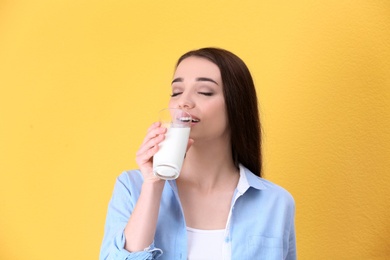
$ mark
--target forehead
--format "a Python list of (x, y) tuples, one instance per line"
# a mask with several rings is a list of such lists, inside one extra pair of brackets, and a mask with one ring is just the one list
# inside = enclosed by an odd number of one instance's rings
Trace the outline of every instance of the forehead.
[(220, 71), (217, 65), (207, 59), (203, 58), (197, 57), (192, 56), (187, 58), (180, 62), (175, 71), (174, 78), (180, 77), (185, 79), (185, 78), (208, 77), (216, 80), (220, 80), (221, 76)]

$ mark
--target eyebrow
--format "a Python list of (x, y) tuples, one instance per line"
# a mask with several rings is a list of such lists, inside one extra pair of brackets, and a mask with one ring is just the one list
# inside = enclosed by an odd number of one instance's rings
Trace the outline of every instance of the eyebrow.
[[(195, 81), (204, 81), (211, 82), (217, 85), (218, 85), (218, 83), (212, 79), (211, 78), (203, 77), (199, 77), (195, 79), (197, 80)], [(183, 78), (177, 78), (173, 80), (172, 83), (172, 84), (176, 82), (183, 82)]]

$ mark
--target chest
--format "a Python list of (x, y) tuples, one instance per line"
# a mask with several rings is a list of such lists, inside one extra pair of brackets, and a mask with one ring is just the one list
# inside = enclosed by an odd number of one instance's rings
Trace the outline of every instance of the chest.
[[(231, 199), (226, 199), (227, 211), (225, 218), (220, 218), (215, 216), (217, 210), (210, 205), (202, 196), (193, 202), (195, 198), (186, 198), (187, 206), (181, 205), (185, 198), (180, 198), (173, 194), (166, 194), (163, 198), (160, 210), (159, 222), (156, 233), (155, 242), (156, 246), (162, 249), (164, 253), (161, 259), (187, 259), (190, 248), (188, 248), (188, 239), (190, 239), (186, 227), (192, 224), (201, 226), (200, 229), (221, 229), (213, 222), (218, 219), (221, 219), (222, 228), (226, 228), (222, 247), (229, 259), (233, 260), (248, 259), (282, 259), (286, 256), (290, 239), (293, 247), (294, 245), (294, 238), (289, 238), (290, 234), (294, 234), (291, 228), (291, 212), (286, 210), (286, 205), (280, 201), (277, 202), (271, 198), (266, 198), (250, 196), (255, 194), (247, 193), (234, 200), (233, 207), (231, 207)], [(186, 219), (184, 214), (199, 213), (193, 218), (188, 215)], [(191, 202), (198, 206), (191, 207)], [(208, 224), (207, 220), (211, 220), (212, 224)], [(203, 205), (209, 205), (211, 206), (207, 208)], [(188, 210), (184, 213), (184, 207)], [(205, 226), (210, 228), (203, 228), (201, 225)], [(228, 221), (229, 212), (231, 214)], [(217, 203), (219, 206), (223, 203)]]
[(229, 192), (226, 192), (214, 194), (208, 194), (208, 195), (197, 193), (187, 193), (179, 194), (180, 203), (181, 203), (186, 223), (187, 226), (199, 229), (225, 229), (230, 210), (233, 193), (233, 191)]

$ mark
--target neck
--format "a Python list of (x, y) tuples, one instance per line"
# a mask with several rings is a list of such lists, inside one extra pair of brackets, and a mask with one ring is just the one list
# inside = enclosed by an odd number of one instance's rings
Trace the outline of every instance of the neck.
[(206, 190), (215, 188), (219, 186), (225, 186), (228, 180), (234, 179), (232, 180), (238, 179), (238, 170), (235, 166), (232, 157), (230, 142), (222, 142), (219, 144), (214, 143), (210, 145), (210, 143), (197, 143), (195, 142), (188, 151), (184, 162), (181, 174), (178, 181), (193, 185)]

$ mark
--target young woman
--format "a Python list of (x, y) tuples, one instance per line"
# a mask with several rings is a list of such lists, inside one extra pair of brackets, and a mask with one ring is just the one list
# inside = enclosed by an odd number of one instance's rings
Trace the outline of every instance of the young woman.
[(135, 158), (140, 169), (126, 172), (118, 177), (108, 211), (100, 259), (166, 259), (170, 260), (183, 259), (268, 259), (296, 259), (296, 247), (294, 222), (295, 206), (292, 196), (284, 189), (268, 181), (261, 178), (261, 134), (255, 87), (250, 72), (242, 60), (231, 52), (216, 48), (204, 48), (186, 53), (178, 60), (172, 83), (172, 91), (169, 107), (184, 109), (192, 115), (193, 120), (187, 152), (179, 178), (172, 181), (165, 181), (153, 176), (152, 165), (153, 155), (157, 152), (159, 143), (163, 140), (166, 129), (157, 122), (151, 125), (142, 144)]

